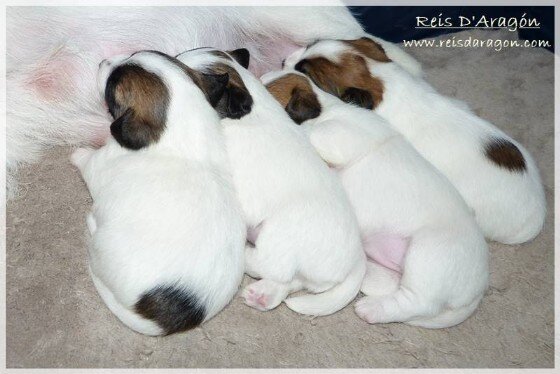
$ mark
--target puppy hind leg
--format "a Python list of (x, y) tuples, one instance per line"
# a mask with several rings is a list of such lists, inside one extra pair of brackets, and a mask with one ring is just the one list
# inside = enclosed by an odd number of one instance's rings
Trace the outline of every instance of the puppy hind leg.
[(257, 248), (249, 244), (245, 245), (245, 273), (253, 278), (259, 279), (263, 277), (261, 274), (261, 269), (264, 265), (263, 260), (259, 254), (260, 254)]
[(241, 296), (244, 298), (245, 304), (258, 310), (265, 311), (276, 308), (290, 293), (298, 291), (302, 288), (302, 283), (298, 280), (294, 280), (289, 283), (281, 283), (268, 279), (263, 279), (250, 284), (244, 289)]
[(435, 305), (429, 303), (419, 298), (418, 296), (407, 289), (400, 288), (398, 291), (392, 294), (378, 297), (372, 296), (367, 296), (361, 299), (356, 303), (355, 308), (356, 314), (362, 319), (371, 324), (378, 323), (405, 322), (421, 318), (434, 316), (439, 312)]
[(284, 217), (279, 217), (281, 220), (281, 224), (269, 222), (263, 226), (259, 233), (255, 246), (247, 244), (245, 248), (245, 271), (250, 277), (271, 279), (280, 283), (289, 283), (296, 277), (297, 265), (296, 258), (293, 253), (293, 247), (287, 244), (285, 240), (287, 230), (283, 227), (284, 223)]

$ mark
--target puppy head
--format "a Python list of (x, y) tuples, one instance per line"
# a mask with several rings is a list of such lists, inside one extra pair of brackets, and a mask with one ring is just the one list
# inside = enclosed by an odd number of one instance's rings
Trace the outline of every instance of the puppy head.
[(263, 75), (261, 79), (267, 89), (287, 112), (291, 119), (299, 125), (308, 120), (316, 118), (320, 116), (322, 108), (317, 95), (314, 91), (311, 83), (307, 77), (294, 71), (284, 71), (279, 73), (274, 72)]
[(227, 74), (201, 74), (190, 69), (172, 57), (153, 51), (139, 51), (130, 56), (120, 56), (101, 62), (98, 74), (98, 81), (110, 113), (114, 120), (111, 126), (111, 133), (120, 145), (129, 149), (137, 150), (158, 142), (164, 132), (172, 126), (181, 125), (171, 123), (168, 119), (170, 112), (188, 108), (199, 110), (205, 106), (215, 105), (223, 95), (228, 79)]
[(251, 112), (253, 104), (253, 98), (242, 79), (238, 71), (248, 69), (250, 57), (249, 51), (245, 49), (239, 49), (225, 52), (211, 48), (199, 48), (181, 53), (177, 57), (181, 62), (195, 70), (214, 75), (227, 74), (229, 77), (223, 96), (215, 103), (214, 107), (221, 118), (240, 119)]
[(294, 69), (310, 77), (315, 84), (323, 90), (347, 102), (369, 109), (373, 109), (382, 101), (384, 88), (381, 79), (372, 76), (368, 68), (368, 62), (386, 63), (391, 61), (387, 56), (381, 45), (368, 38), (364, 37), (356, 40), (321, 40), (309, 45), (304, 51), (297, 51), (285, 60), (285, 69)]

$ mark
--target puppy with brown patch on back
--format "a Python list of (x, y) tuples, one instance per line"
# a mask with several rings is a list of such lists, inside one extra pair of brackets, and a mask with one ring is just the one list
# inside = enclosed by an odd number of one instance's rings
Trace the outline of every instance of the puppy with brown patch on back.
[(525, 148), (491, 123), (478, 117), (461, 102), (438, 93), (420, 76), (411, 74), (399, 64), (390, 59), (383, 46), (374, 40), (365, 37), (357, 40), (323, 40), (315, 43), (304, 50), (295, 52), (285, 62), (285, 66), (306, 74), (318, 87), (348, 103), (373, 110), (388, 121), (412, 143), (418, 151), (450, 180), (473, 210), (477, 221), (487, 238), (507, 244), (523, 243), (534, 238), (542, 230), (546, 212), (546, 205), (543, 186), (534, 160)]
[[(365, 252), (369, 258), (368, 270), (361, 289), (368, 296), (359, 300), (356, 306), (356, 313), (369, 323), (401, 322), (429, 328), (445, 328), (461, 323), (473, 313), (482, 298), (488, 282), (488, 251), (484, 237), (461, 196), (446, 178), (417, 152), (407, 140), (375, 112), (345, 103), (315, 86), (306, 76), (293, 70), (267, 73), (260, 79), (294, 121), (299, 124), (322, 159), (337, 171), (357, 217)], [(366, 99), (361, 90), (346, 90), (356, 103)]]
[[(301, 314), (324, 315), (334, 313), (352, 301), (358, 293), (366, 270), (366, 262), (361, 243), (355, 215), (338, 178), (323, 162), (310, 145), (305, 136), (256, 77), (246, 70), (247, 50), (237, 50), (226, 53), (207, 48), (184, 52), (177, 57), (188, 66), (202, 73), (227, 73), (230, 78), (224, 94), (215, 106), (222, 117), (221, 124), (231, 165), (234, 183), (248, 229), (248, 244), (245, 251), (246, 273), (260, 280), (247, 286), (242, 294), (246, 304), (261, 311), (273, 309), (284, 301), (289, 308)], [(291, 293), (302, 289), (321, 294), (285, 298)]]
[(124, 323), (135, 331), (149, 335), (169, 334), (192, 329), (211, 318), (227, 305), (237, 291), (243, 275), (243, 254), (246, 231), (233, 187), (224, 142), (219, 128), (220, 118), (213, 108), (223, 95), (229, 79), (228, 74), (199, 74), (172, 57), (153, 51), (142, 51), (129, 56), (117, 57), (101, 62), (98, 74), (99, 87), (114, 121), (111, 126), (112, 136), (100, 150), (78, 149), (72, 156), (72, 162), (79, 168), (93, 199), (93, 208), (86, 221), (92, 237), (89, 253), (90, 274), (101, 297), (111, 311)]

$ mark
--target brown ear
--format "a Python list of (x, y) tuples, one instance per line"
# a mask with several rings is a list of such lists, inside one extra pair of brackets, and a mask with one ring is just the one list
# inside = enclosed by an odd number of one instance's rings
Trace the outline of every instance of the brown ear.
[(134, 150), (138, 150), (149, 145), (153, 142), (158, 140), (160, 135), (163, 124), (159, 124), (159, 125), (147, 123), (140, 119), (136, 118), (133, 108), (128, 108), (124, 113), (111, 124), (110, 129), (112, 135), (121, 146)]
[(360, 53), (369, 58), (381, 62), (391, 62), (386, 53), (383, 47), (378, 43), (367, 37), (363, 37), (356, 40), (348, 40), (345, 42), (349, 44)]
[(250, 60), (250, 54), (248, 50), (244, 48), (243, 48), (238, 49), (226, 52), (233, 58), (242, 66), (246, 69), (248, 68)]
[(346, 89), (343, 93), (340, 98), (343, 101), (347, 103), (353, 104), (366, 109), (373, 109), (374, 105), (374, 101), (371, 93), (365, 90), (354, 87), (351, 87)]
[(312, 91), (300, 89), (296, 87), (292, 91), (290, 100), (286, 106), (285, 110), (293, 121), (300, 124), (307, 120), (315, 118), (319, 116), (321, 112), (321, 106), (316, 96)]

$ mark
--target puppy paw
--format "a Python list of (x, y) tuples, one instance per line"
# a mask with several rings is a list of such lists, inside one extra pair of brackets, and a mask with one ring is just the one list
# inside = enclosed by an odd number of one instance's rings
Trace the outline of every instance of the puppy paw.
[(273, 309), (279, 305), (287, 294), (278, 286), (273, 282), (266, 280), (260, 280), (249, 285), (244, 289), (241, 296), (242, 296), (246, 305), (261, 311), (267, 311)]
[(249, 286), (250, 287), (245, 288), (242, 294), (245, 304), (257, 310), (264, 311), (269, 310), (265, 307), (267, 307), (267, 296), (264, 294), (257, 291), (253, 289)]
[(379, 308), (383, 307), (371, 297), (364, 297), (357, 301), (355, 305), (355, 311), (358, 316), (363, 320), (370, 324), (378, 323)]

